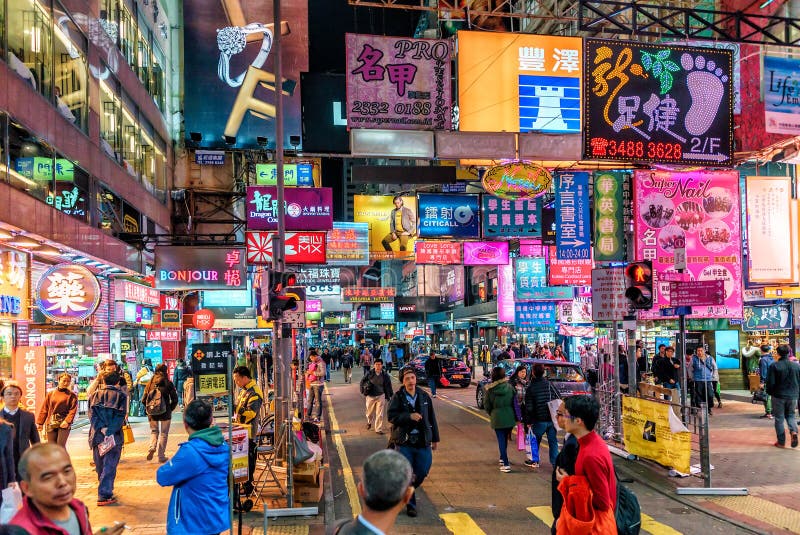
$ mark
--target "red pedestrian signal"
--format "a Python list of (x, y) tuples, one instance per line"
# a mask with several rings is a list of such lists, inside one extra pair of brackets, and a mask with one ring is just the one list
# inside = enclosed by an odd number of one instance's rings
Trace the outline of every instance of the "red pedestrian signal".
[(625, 295), (631, 303), (635, 309), (651, 309), (653, 306), (653, 277), (652, 262), (648, 260), (644, 261), (631, 262), (625, 269), (626, 285)]

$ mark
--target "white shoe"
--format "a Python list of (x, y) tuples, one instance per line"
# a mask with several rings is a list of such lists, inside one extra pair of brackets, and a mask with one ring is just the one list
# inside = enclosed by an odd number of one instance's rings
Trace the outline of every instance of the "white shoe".
[(512, 471), (510, 465), (501, 465), (500, 467), (500, 471), (504, 473), (509, 473)]

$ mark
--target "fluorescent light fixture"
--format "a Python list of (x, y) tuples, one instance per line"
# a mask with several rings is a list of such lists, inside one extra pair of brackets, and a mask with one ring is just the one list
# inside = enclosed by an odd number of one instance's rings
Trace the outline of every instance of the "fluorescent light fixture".
[(44, 244), (35, 250), (36, 254), (48, 256), (61, 256), (61, 250), (46, 244)]
[(34, 248), (42, 246), (38, 241), (23, 235), (17, 235), (7, 242), (10, 245), (26, 248)]
[(80, 263), (88, 262), (90, 260), (88, 259), (83, 257), (77, 256), (74, 259), (73, 257), (73, 262)]
[(4, 229), (0, 229), (0, 239), (5, 240), (11, 239), (13, 236), (10, 232)]

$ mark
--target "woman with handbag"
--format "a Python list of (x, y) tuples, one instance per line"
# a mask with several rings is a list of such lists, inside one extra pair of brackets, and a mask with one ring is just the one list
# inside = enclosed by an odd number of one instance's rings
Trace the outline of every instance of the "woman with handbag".
[(512, 431), (518, 421), (514, 409), (515, 393), (514, 389), (508, 382), (504, 368), (498, 366), (493, 368), (491, 376), (492, 381), (487, 387), (484, 402), (485, 409), (489, 413), (491, 427), (495, 430), (500, 456), (500, 471), (506, 473), (511, 472), (510, 464), (507, 453), (508, 442)]
[(56, 443), (65, 447), (78, 409), (78, 398), (71, 388), (72, 378), (68, 373), (64, 373), (59, 376), (57, 388), (48, 392), (37, 417), (37, 425), (40, 432), (46, 432), (47, 442)]
[[(545, 373), (544, 365), (538, 363), (533, 366), (533, 378), (526, 392), (525, 401), (527, 422), (531, 427), (538, 445), (546, 433), (548, 440), (550, 464), (555, 467), (558, 451), (557, 432), (555, 428), (548, 404), (559, 396), (550, 382), (544, 377)], [(535, 469), (539, 464), (529, 465)]]
[(155, 373), (145, 389), (141, 399), (147, 414), (151, 432), (148, 454), (146, 458), (151, 461), (157, 450), (159, 463), (167, 462), (166, 449), (171, 421), (172, 413), (178, 405), (178, 395), (174, 385), (167, 376), (168, 372), (166, 365), (160, 363), (156, 368)]

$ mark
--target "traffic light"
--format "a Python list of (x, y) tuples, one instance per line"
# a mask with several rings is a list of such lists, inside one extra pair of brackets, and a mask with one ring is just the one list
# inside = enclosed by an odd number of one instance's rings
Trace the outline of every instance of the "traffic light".
[(653, 277), (652, 262), (648, 260), (644, 261), (638, 261), (629, 263), (625, 270), (626, 284), (625, 296), (632, 304), (635, 309), (651, 309), (653, 306)]
[(268, 320), (273, 320), (280, 319), (285, 311), (296, 307), (296, 298), (284, 295), (287, 287), (296, 285), (296, 274), (289, 272), (269, 271), (268, 316)]

